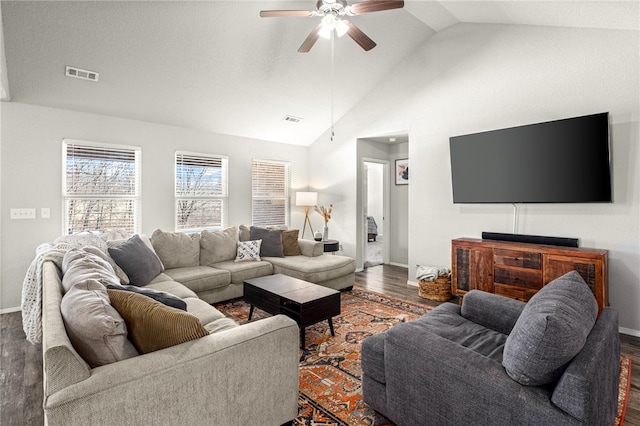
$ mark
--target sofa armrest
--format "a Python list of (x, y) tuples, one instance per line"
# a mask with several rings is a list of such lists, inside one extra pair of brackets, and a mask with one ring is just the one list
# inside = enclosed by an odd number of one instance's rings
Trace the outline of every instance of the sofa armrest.
[(473, 290), (464, 295), (461, 310), (461, 314), (464, 318), (491, 329), (507, 335), (510, 334), (526, 303), (513, 299), (491, 293), (478, 290)]
[(281, 424), (293, 419), (297, 413), (299, 330), (296, 322), (283, 315), (278, 315), (168, 348), (93, 369), (89, 378), (50, 395), (44, 402), (45, 414), (49, 425), (126, 424), (200, 424), (206, 419), (207, 424), (241, 425), (266, 423)]
[(315, 241), (300, 239), (298, 241), (301, 251), (304, 256), (311, 257), (316, 257), (324, 254), (324, 243)]
[(605, 306), (586, 340), (584, 347), (568, 366), (555, 387), (552, 397), (553, 403), (587, 424), (613, 424), (617, 411), (618, 399), (618, 386), (620, 371), (620, 342), (618, 330), (618, 311)]
[(552, 404), (548, 387), (522, 386), (509, 377), (500, 363), (432, 333), (410, 321), (393, 327), (386, 334), (384, 358), (387, 404), (387, 413), (397, 425), (423, 424), (424, 419), (429, 419), (429, 425), (506, 425), (510, 424), (527, 425), (551, 424), (556, 425), (579, 424), (576, 420)]

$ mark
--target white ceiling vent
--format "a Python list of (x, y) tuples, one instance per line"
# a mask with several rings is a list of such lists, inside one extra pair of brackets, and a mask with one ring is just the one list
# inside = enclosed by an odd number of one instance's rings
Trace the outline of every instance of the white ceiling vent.
[(72, 77), (90, 81), (97, 82), (99, 77), (99, 73), (78, 68), (69, 66), (66, 66), (65, 73), (66, 77)]
[(289, 115), (287, 115), (284, 117), (284, 121), (294, 123), (300, 123), (303, 119), (301, 118)]

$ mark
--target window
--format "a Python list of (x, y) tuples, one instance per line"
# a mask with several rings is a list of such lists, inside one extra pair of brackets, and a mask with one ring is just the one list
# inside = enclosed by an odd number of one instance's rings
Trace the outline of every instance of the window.
[(252, 167), (252, 224), (257, 226), (282, 225), (288, 225), (290, 216), (290, 166), (288, 162), (284, 162), (260, 160), (253, 160)]
[(176, 208), (176, 230), (180, 231), (199, 230), (207, 228), (221, 228), (225, 226), (226, 220), (226, 211), (228, 194), (227, 175), (228, 161), (227, 157), (181, 152), (176, 152), (176, 178), (175, 182)]
[(139, 185), (140, 163), (140, 148), (132, 147), (107, 145), (81, 141), (63, 140), (63, 162), (65, 169), (63, 176), (63, 194), (65, 209), (65, 233), (70, 234), (83, 231), (101, 231), (109, 229), (121, 229), (134, 234), (139, 228), (139, 215), (140, 193)]

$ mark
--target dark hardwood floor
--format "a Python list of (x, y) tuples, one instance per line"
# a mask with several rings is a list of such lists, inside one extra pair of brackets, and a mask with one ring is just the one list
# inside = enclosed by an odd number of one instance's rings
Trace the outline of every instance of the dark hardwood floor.
[[(21, 313), (0, 314), (0, 426), (19, 425), (43, 425), (42, 400), (42, 346), (28, 343), (22, 330)], [(367, 269), (356, 274), (356, 285), (378, 292), (433, 306), (440, 304), (420, 298), (417, 294), (417, 287), (407, 286), (408, 273), (406, 268), (386, 265), (382, 265)], [(640, 370), (640, 338), (621, 334), (622, 353), (633, 360), (632, 371), (631, 390), (624, 425), (640, 426), (640, 373), (635, 372)]]

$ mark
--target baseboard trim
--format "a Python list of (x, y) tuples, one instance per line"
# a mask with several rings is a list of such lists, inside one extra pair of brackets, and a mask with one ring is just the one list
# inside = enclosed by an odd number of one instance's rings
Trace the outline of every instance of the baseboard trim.
[(19, 306), (15, 307), (0, 309), (0, 314), (10, 313), (17, 312), (21, 311), (21, 307)]
[(638, 330), (631, 329), (622, 327), (619, 327), (619, 333), (633, 336), (638, 337), (640, 337), (640, 331)]
[(389, 265), (394, 266), (406, 268), (408, 269), (408, 265), (407, 264), (403, 264), (394, 262), (389, 262)]

